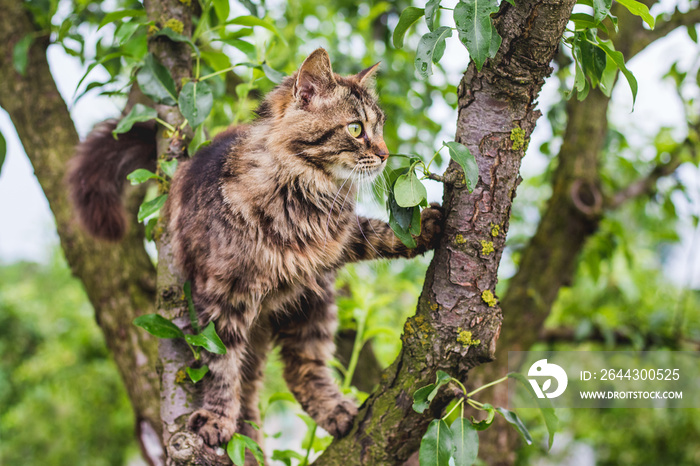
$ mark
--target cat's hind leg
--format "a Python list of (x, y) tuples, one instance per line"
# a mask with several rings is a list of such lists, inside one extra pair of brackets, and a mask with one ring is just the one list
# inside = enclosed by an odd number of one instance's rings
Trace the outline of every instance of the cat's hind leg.
[[(264, 327), (255, 323), (250, 333), (248, 350), (245, 356), (243, 365), (241, 391), (241, 406), (239, 415), (237, 432), (253, 439), (264, 452), (264, 440), (262, 430), (262, 423), (259, 408), (259, 392), (262, 387), (265, 365), (270, 344), (270, 331), (268, 327)], [(250, 452), (246, 449), (245, 466), (258, 466), (258, 462)]]
[(189, 429), (200, 435), (207, 444), (213, 447), (221, 446), (229, 441), (238, 428), (238, 421), (241, 411), (243, 365), (248, 343), (248, 323), (253, 319), (248, 314), (250, 310), (235, 307), (225, 300), (217, 300), (195, 295), (194, 299), (196, 307), (201, 316), (216, 318), (216, 330), (227, 350), (223, 355), (202, 351), (203, 363), (209, 367), (209, 371), (201, 383), (201, 407), (190, 416), (188, 423)]
[(284, 377), (290, 390), (306, 412), (323, 428), (335, 437), (342, 437), (349, 432), (357, 412), (355, 403), (342, 395), (327, 365), (333, 355), (335, 347), (333, 340), (336, 326), (336, 309), (333, 293), (333, 282), (331, 278), (326, 290), (320, 294), (308, 290), (295, 305), (289, 307), (286, 311), (275, 314), (271, 319), (273, 327), (273, 337), (281, 347), (281, 356), (285, 365)]

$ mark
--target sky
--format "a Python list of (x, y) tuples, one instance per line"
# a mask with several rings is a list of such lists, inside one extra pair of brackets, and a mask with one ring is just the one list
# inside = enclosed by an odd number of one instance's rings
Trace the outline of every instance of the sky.
[[(17, 135), (7, 114), (0, 109), (0, 130), (7, 140), (8, 154), (0, 175), (0, 248), (0, 263), (11, 263), (19, 260), (46, 262), (54, 252), (58, 241), (52, 215)], [(614, 99), (609, 118), (628, 135), (632, 142), (643, 146), (644, 140), (637, 135), (654, 134), (662, 126), (678, 128), (676, 136), (683, 137), (684, 118), (672, 84), (661, 78), (673, 61), (688, 65), (698, 58), (698, 46), (691, 41), (684, 30), (677, 30), (640, 54), (629, 63), (629, 67), (639, 81), (639, 91), (633, 114), (630, 89), (624, 80), (619, 80), (613, 95)], [(672, 251), (667, 261), (667, 273), (678, 284), (700, 286), (700, 271), (692, 269), (700, 260), (700, 239), (689, 221), (683, 221), (679, 231), (683, 240)], [(93, 90), (69, 109), (81, 137), (85, 136), (94, 124), (106, 118), (119, 115), (120, 103), (113, 99), (98, 96)], [(59, 90), (67, 102), (72, 102), (75, 87), (86, 69), (75, 58), (68, 56), (59, 46), (50, 46), (48, 54), (49, 62)], [(680, 217), (687, 219), (691, 213), (700, 214), (700, 185), (698, 171), (692, 167), (682, 167), (678, 175), (688, 187), (689, 200), (680, 196), (674, 200)], [(534, 176), (542, 171), (547, 161), (537, 152), (538, 147), (551, 136), (549, 126), (542, 121), (536, 128), (521, 170), (522, 177)], [(447, 65), (447, 79), (457, 83), (468, 61), (465, 52), (458, 40), (448, 41), (446, 56), (460, 57), (455, 60), (443, 60)], [(445, 121), (443, 132), (448, 137), (454, 134), (456, 114), (444, 104), (430, 110), (432, 118)], [(556, 82), (550, 81), (545, 86), (540, 96), (539, 107), (544, 111), (559, 99)], [(92, 81), (107, 77), (105, 71), (98, 67), (91, 74)], [(440, 200), (440, 189), (435, 183), (430, 189), (431, 200)], [(309, 50), (315, 49), (316, 44), (309, 44)], [(440, 80), (446, 78), (436, 75), (433, 79)], [(508, 262), (504, 261), (503, 268), (508, 269)], [(89, 37), (85, 43), (95, 43)], [(513, 271), (503, 270), (508, 275)], [(674, 2), (662, 2), (667, 5)]]

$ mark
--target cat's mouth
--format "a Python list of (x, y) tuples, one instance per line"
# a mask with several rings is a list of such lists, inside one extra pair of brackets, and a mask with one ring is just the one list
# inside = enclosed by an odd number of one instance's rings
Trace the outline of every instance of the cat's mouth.
[(358, 181), (362, 180), (365, 181), (371, 180), (381, 174), (386, 164), (385, 162), (377, 163), (366, 163), (360, 162), (353, 166), (339, 165), (332, 167), (332, 173), (337, 181), (344, 181), (350, 179), (354, 179)]

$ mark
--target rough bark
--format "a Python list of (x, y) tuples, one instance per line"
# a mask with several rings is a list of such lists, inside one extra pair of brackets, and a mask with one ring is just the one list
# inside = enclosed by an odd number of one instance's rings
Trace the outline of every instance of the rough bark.
[[(550, 64), (574, 4), (574, 0), (558, 1), (529, 0), (517, 3), (517, 8), (505, 3), (494, 22), (504, 40), (497, 55), (479, 73), (471, 63), (459, 86), (459, 113), (456, 139), (467, 146), (475, 156), (479, 167), (480, 179), (473, 192), (469, 193), (463, 183), (446, 184), (443, 205), (447, 214), (444, 235), (428, 271), (416, 315), (408, 320), (404, 328), (402, 351), (395, 362), (383, 373), (381, 383), (361, 408), (353, 429), (347, 437), (334, 442), (315, 463), (321, 465), (345, 464), (350, 457), (357, 464), (401, 464), (415, 451), (431, 417), (412, 411), (412, 394), (416, 389), (433, 381), (436, 370), (442, 369), (464, 380), (470, 369), (493, 358), (501, 325), (500, 307), (487, 295), (494, 292), (498, 266), (505, 241), (512, 202), (519, 179), (519, 168), (525, 147), (539, 114), (534, 108), (535, 100), (545, 77), (551, 73)], [(462, 178), (458, 167), (452, 162), (444, 178), (456, 180)], [(458, 341), (458, 335), (467, 330), (477, 345), (464, 345)], [(435, 416), (444, 406), (444, 400), (437, 400), (431, 407)]]
[[(192, 353), (182, 339), (161, 339), (158, 348), (158, 372), (160, 376), (160, 413), (162, 424), (163, 443), (166, 447), (166, 465), (212, 464), (231, 464), (223, 449), (216, 451), (207, 447), (199, 436), (189, 431), (186, 424), (190, 414), (196, 409), (196, 386), (190, 383), (183, 369), (193, 364)], [(156, 304), (159, 314), (172, 321), (189, 333), (189, 317), (183, 291), (183, 278), (174, 263), (169, 234), (165, 226), (165, 219), (161, 218), (157, 230), (156, 241), (158, 252)], [(148, 50), (170, 71), (179, 92), (184, 80), (192, 77), (192, 49), (185, 43), (172, 41), (162, 36), (149, 37)], [(192, 33), (192, 17), (195, 12), (191, 3), (177, 0), (147, 0), (144, 5), (149, 19), (160, 29), (178, 21), (182, 26), (182, 34), (189, 37)], [(168, 135), (161, 126), (157, 135), (158, 160), (165, 161), (175, 159), (184, 160), (187, 156), (187, 140), (180, 130)], [(160, 104), (156, 106), (160, 119), (176, 128), (180, 128), (184, 120), (177, 107)], [(167, 186), (161, 186), (161, 192), (166, 192)]]
[[(133, 326), (131, 322), (136, 316), (153, 311), (155, 284), (154, 268), (144, 249), (142, 228), (133, 223), (125, 240), (119, 244), (109, 244), (95, 241), (86, 236), (76, 224), (63, 182), (66, 166), (79, 140), (67, 108), (58, 91), (50, 73), (45, 52), (49, 44), (48, 36), (40, 35), (30, 49), (26, 75), (22, 76), (14, 69), (12, 58), (14, 45), (27, 34), (39, 34), (21, 2), (2, 0), (0, 4), (0, 83), (0, 106), (9, 113), (53, 213), (63, 250), (74, 275), (80, 279), (95, 310), (95, 316), (118, 368), (132, 403), (136, 419), (138, 436), (145, 455), (154, 464), (158, 464), (161, 455), (158, 378), (154, 371), (156, 356), (156, 342), (149, 335)], [(130, 210), (135, 211), (143, 194), (133, 190), (128, 198)]]
[[(558, 164), (552, 182), (552, 194), (535, 233), (522, 253), (518, 271), (512, 278), (501, 303), (504, 311), (504, 322), (495, 362), (480, 369), (474, 380), (474, 386), (502, 377), (508, 371), (508, 351), (526, 351), (541, 338), (544, 323), (562, 287), (571, 285), (576, 271), (578, 257), (588, 240), (596, 231), (607, 210), (616, 208), (631, 197), (630, 192), (639, 195), (648, 194), (659, 177), (673, 173), (679, 160), (655, 168), (649, 176), (630, 186), (608, 200), (600, 189), (600, 156), (608, 130), (607, 115), (610, 99), (597, 90), (593, 90), (583, 102), (573, 98), (567, 102), (567, 125), (561, 148), (557, 156)], [(686, 14), (676, 12), (652, 31), (642, 28), (639, 19), (618, 6), (613, 10), (619, 19), (619, 32), (613, 39), (617, 49), (629, 60), (643, 49), (675, 28), (700, 22), (700, 11), (692, 9)], [(499, 465), (512, 464), (515, 458), (514, 452), (519, 440), (518, 435), (504, 422), (498, 420), (495, 427), (481, 433), (480, 451), (490, 464)], [(495, 403), (507, 404), (507, 386), (496, 386), (490, 394)], [(646, 0), (648, 6), (654, 1)]]

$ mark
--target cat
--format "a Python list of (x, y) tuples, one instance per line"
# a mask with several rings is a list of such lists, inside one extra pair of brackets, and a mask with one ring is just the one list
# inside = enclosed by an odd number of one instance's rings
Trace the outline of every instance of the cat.
[[(260, 434), (244, 420), (260, 424), (257, 395), (267, 352), (272, 344), (280, 346), (286, 383), (305, 411), (323, 428), (337, 438), (348, 433), (358, 410), (354, 403), (342, 395), (326, 364), (333, 355), (336, 320), (334, 281), (336, 271), (346, 263), (379, 258), (413, 257), (435, 247), (441, 231), (442, 209), (435, 204), (423, 210), (421, 234), (416, 238), (417, 248), (409, 249), (396, 237), (386, 222), (356, 216), (354, 209), (356, 182), (374, 178), (384, 170), (389, 154), (383, 138), (384, 116), (370, 82), (378, 64), (348, 78), (333, 73), (328, 52), (319, 48), (309, 55), (297, 71), (269, 93), (260, 106), (257, 119), (250, 125), (230, 128), (177, 169), (163, 212), (171, 237), (175, 260), (191, 284), (194, 304), (202, 326), (213, 320), (228, 353), (221, 355), (206, 353), (203, 361), (210, 369), (202, 383), (201, 407), (190, 416), (188, 426), (210, 446), (220, 446), (238, 432), (260, 441)], [(139, 167), (155, 167), (155, 126), (141, 123), (117, 141), (111, 137), (114, 121), (100, 124), (78, 148), (68, 179), (80, 222), (93, 236), (114, 241), (124, 235), (127, 222), (120, 198), (126, 174)]]

